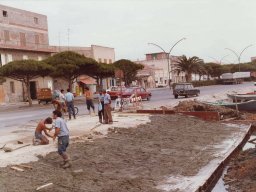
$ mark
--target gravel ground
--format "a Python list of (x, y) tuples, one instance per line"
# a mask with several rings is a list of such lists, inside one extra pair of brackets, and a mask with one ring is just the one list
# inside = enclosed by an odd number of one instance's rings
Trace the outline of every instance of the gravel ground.
[(240, 153), (238, 157), (233, 160), (230, 164), (226, 174), (224, 178), (225, 184), (229, 185), (228, 190), (230, 192), (255, 192), (256, 190), (256, 181), (255, 183), (256, 177), (256, 163), (255, 165), (256, 157), (256, 150), (255, 148), (253, 149), (249, 149)]
[[(49, 183), (53, 183), (53, 185), (39, 191), (70, 192), (131, 192), (159, 192), (163, 191), (159, 187), (169, 176), (173, 175), (192, 176), (197, 174), (201, 168), (205, 166), (212, 160), (216, 158), (216, 146), (231, 136), (234, 132), (238, 132), (239, 128), (229, 127), (217, 122), (207, 122), (191, 117), (179, 115), (165, 115), (160, 116), (151, 116), (151, 123), (128, 129), (120, 128), (116, 128), (109, 130), (108, 137), (95, 139), (93, 142), (86, 141), (81, 143), (72, 143), (68, 151), (72, 159), (72, 167), (65, 170), (59, 167), (61, 159), (55, 152), (43, 157), (37, 162), (26, 164), (33, 167), (33, 169), (27, 169), (23, 172), (19, 172), (12, 170), (8, 167), (0, 169), (0, 192), (32, 192), (39, 186)], [(182, 191), (177, 188), (170, 191)]]

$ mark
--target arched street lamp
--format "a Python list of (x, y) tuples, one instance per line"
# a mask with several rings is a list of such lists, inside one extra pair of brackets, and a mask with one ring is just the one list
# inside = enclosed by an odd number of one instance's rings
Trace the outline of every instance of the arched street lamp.
[(239, 73), (240, 71), (240, 66), (241, 56), (245, 50), (254, 45), (252, 44), (251, 44), (247, 46), (239, 53), (241, 54), (236, 54), (238, 53), (233, 50), (229, 48), (224, 48), (230, 51), (237, 57), (239, 66)]
[(171, 89), (170, 80), (170, 63), (171, 65), (170, 60), (170, 55), (174, 47), (180, 42), (186, 39), (187, 38), (183, 38), (179, 40), (178, 40), (171, 48), (169, 52), (167, 52), (160, 46), (154, 43), (148, 43), (148, 45), (153, 45), (159, 48), (165, 53), (167, 61), (168, 67), (168, 84)]
[(221, 65), (222, 64), (222, 60), (228, 56), (230, 55), (226, 55), (224, 56), (219, 60), (213, 57), (208, 56), (210, 57), (208, 58), (210, 58), (214, 60)]

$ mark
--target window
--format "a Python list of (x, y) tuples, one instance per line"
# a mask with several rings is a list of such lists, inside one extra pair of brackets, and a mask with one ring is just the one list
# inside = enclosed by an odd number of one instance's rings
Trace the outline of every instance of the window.
[(152, 59), (155, 60), (157, 59), (157, 54), (152, 54)]
[(4, 10), (2, 11), (3, 17), (7, 17), (8, 16), (7, 11)]
[(5, 41), (9, 41), (10, 39), (9, 31), (5, 30), (4, 31), (4, 37)]
[(99, 63), (103, 62), (102, 61), (101, 58), (98, 59)]
[(7, 54), (7, 63), (12, 62), (13, 61), (12, 54)]
[(28, 60), (28, 56), (27, 55), (23, 55), (23, 60)]
[(35, 36), (35, 44), (39, 44), (39, 35), (37, 33)]
[(37, 24), (38, 24), (38, 18), (36, 17), (34, 17), (34, 23)]
[(109, 59), (109, 63), (111, 64), (112, 63), (112, 59)]
[(22, 46), (26, 46), (26, 40), (25, 33), (20, 33), (20, 45)]
[(5, 54), (1, 54), (1, 66), (5, 65), (6, 63), (6, 59)]
[(10, 84), (10, 91), (11, 93), (15, 93), (15, 86), (13, 81), (11, 81)]
[(4, 66), (3, 65), (2, 60), (2, 53), (0, 56), (0, 67)]

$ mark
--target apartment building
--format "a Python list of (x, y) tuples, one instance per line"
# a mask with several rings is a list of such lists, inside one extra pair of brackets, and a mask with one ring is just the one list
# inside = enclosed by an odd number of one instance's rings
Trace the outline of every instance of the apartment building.
[[(66, 46), (56, 46), (56, 51), (60, 52), (65, 51), (73, 51), (80, 54), (93, 59), (100, 63), (112, 64), (115, 60), (115, 52), (114, 48), (96, 45), (91, 45), (90, 47), (86, 47)], [(96, 90), (96, 80), (92, 78), (85, 75), (82, 76), (80, 76), (77, 80), (78, 82), (74, 84), (74, 89), (77, 95), (81, 95), (85, 92), (84, 91), (85, 86), (89, 87), (94, 93)], [(103, 88), (107, 89), (112, 86), (116, 86), (116, 81), (114, 77), (110, 78), (107, 78), (103, 80)], [(66, 83), (59, 79), (58, 80), (54, 80), (54, 86), (56, 89), (60, 89), (64, 87), (65, 86), (67, 86)]]
[[(6, 6), (0, 5), (0, 66), (2, 66), (9, 62), (16, 60), (26, 59), (30, 59), (41, 60), (51, 55), (54, 51), (49, 45), (48, 35), (47, 16), (39, 14)], [(12, 102), (19, 101), (23, 100), (25, 96), (24, 89), (21, 82), (15, 81), (10, 79), (6, 79), (8, 80), (0, 86), (0, 102)], [(43, 81), (37, 79), (31, 82), (31, 88), (32, 98), (36, 98), (36, 89), (41, 86), (41, 87), (45, 87), (44, 82), (47, 86), (51, 84), (51, 79), (47, 78)]]
[[(11, 61), (26, 59), (42, 60), (53, 54), (63, 51), (70, 50), (94, 59), (99, 62), (110, 63), (115, 62), (115, 52), (113, 48), (95, 45), (91, 45), (91, 47), (54, 46), (50, 46), (49, 43), (48, 29), (47, 16), (40, 14), (27, 11), (6, 6), (0, 4), (0, 67)], [(5, 83), (0, 84), (0, 103), (7, 102), (14, 102), (26, 100), (26, 94), (25, 89), (21, 82), (20, 82), (7, 78)], [(36, 93), (39, 88), (47, 87), (53, 89), (59, 89), (61, 88), (65, 89), (68, 87), (68, 83), (60, 79), (53, 79), (49, 76), (44, 78), (37, 78), (30, 82), (31, 94), (32, 99), (36, 99)], [(96, 87), (95, 80), (86, 76), (82, 76), (78, 79), (78, 83), (74, 85), (77, 94), (81, 94), (84, 86), (91, 86), (94, 91)], [(113, 78), (109, 78), (103, 81), (104, 89), (116, 84)]]
[(170, 56), (169, 61), (170, 64), (168, 73), (168, 63), (166, 53), (162, 52), (157, 52), (159, 53), (147, 53), (146, 55), (146, 59), (144, 60), (139, 60), (135, 62), (138, 63), (139, 63), (152, 68), (153, 70), (154, 68), (154, 73), (155, 85), (156, 87), (161, 86), (167, 86), (168, 84), (169, 72), (170, 74), (170, 78), (171, 82), (175, 83), (177, 82), (181, 82), (185, 81), (185, 75), (182, 73), (178, 74), (178, 73), (174, 71), (175, 66), (179, 57), (177, 56)]

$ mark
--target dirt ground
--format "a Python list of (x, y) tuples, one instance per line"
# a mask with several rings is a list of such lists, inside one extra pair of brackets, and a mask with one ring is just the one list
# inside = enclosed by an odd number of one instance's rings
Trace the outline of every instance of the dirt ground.
[(217, 106), (206, 104), (196, 100), (187, 100), (189, 101), (185, 101), (179, 102), (179, 104), (178, 105), (174, 107), (175, 111), (210, 111), (214, 111), (219, 112), (219, 113), (223, 120), (224, 119), (237, 117), (237, 113), (236, 110), (231, 109), (226, 107), (221, 106)]
[(225, 184), (229, 185), (228, 191), (231, 192), (255, 192), (256, 190), (256, 181), (255, 183), (256, 177), (256, 162), (255, 164), (256, 158), (256, 149), (249, 149), (245, 151), (240, 153), (238, 157), (231, 162), (227, 171), (227, 173), (224, 178)]
[[(196, 175), (201, 168), (209, 163), (215, 156), (217, 150), (215, 145), (219, 144), (239, 128), (229, 127), (216, 122), (207, 122), (191, 117), (179, 115), (161, 116), (151, 116), (151, 123), (128, 129), (120, 128), (116, 128), (109, 130), (108, 137), (95, 139), (91, 142), (74, 143), (70, 145), (68, 152), (71, 156), (72, 160), (72, 167), (65, 170), (59, 167), (61, 159), (55, 152), (43, 157), (37, 162), (26, 164), (33, 167), (22, 172), (11, 170), (10, 166), (5, 168), (0, 168), (0, 192), (32, 192), (39, 186), (49, 183), (53, 183), (53, 185), (39, 191), (70, 192), (131, 192), (162, 192), (157, 186), (164, 181), (171, 175), (176, 175), (191, 176)], [(181, 190), (173, 189), (177, 192)]]

